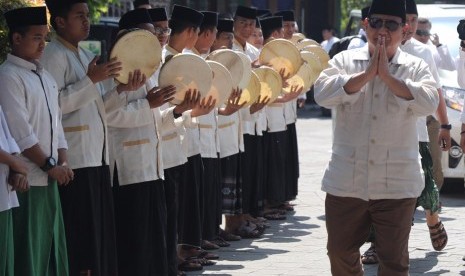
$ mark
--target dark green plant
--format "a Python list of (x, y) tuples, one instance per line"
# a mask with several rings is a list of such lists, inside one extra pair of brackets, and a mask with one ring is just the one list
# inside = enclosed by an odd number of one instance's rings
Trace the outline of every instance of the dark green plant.
[(98, 21), (102, 15), (106, 13), (110, 4), (119, 4), (122, 2), (119, 0), (88, 0), (89, 11), (90, 11), (92, 22), (98, 22)]
[(0, 64), (6, 59), (6, 55), (10, 52), (10, 48), (8, 40), (8, 28), (5, 19), (3, 15), (6, 11), (17, 8), (28, 6), (32, 5), (29, 1), (23, 0), (1, 0), (0, 3)]

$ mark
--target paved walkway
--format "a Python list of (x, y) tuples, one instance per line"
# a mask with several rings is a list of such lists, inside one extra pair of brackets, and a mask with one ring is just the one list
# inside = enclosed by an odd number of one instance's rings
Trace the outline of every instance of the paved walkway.
[[(277, 222), (271, 222), (272, 226), (261, 239), (235, 241), (231, 247), (214, 252), (220, 254), (220, 259), (216, 265), (207, 268), (200, 274), (190, 273), (189, 275), (267, 275), (317, 276), (330, 275), (329, 268), (329, 263), (326, 253), (326, 233), (324, 217), (324, 200), (325, 194), (320, 189), (320, 183), (326, 165), (330, 156), (331, 140), (331, 119), (319, 117), (319, 112), (313, 106), (307, 106), (305, 110), (300, 112), (300, 118), (297, 124), (300, 156), (300, 177), (299, 196), (296, 202), (295, 213), (285, 221)], [(465, 195), (442, 195), (443, 209), (441, 216), (449, 235), (449, 243), (443, 252), (434, 252), (431, 245), (423, 211), (418, 210), (415, 216), (415, 224), (412, 229), (410, 243), (411, 275), (465, 275), (465, 262), (461, 260), (465, 252)], [(365, 266), (365, 275), (376, 275), (377, 265)], [(362, 251), (368, 247), (364, 246)]]

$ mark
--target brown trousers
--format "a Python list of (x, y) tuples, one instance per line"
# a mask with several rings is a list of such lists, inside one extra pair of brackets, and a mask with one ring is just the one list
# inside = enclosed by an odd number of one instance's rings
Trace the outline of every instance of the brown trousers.
[(375, 245), (379, 261), (378, 276), (407, 276), (409, 271), (409, 263), (408, 242), (412, 219), (417, 198), (376, 200), (365, 201), (357, 198), (339, 197), (327, 194), (325, 203), (326, 223), (328, 237), (327, 248), (331, 266), (332, 275), (336, 276), (363, 275), (363, 269), (360, 260), (360, 248), (365, 242), (369, 234), (370, 225), (373, 225), (376, 235)]

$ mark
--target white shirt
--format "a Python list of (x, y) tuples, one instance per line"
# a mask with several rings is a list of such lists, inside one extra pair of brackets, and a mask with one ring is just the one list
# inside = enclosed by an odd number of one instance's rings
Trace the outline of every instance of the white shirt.
[[(0, 162), (0, 212), (14, 208), (19, 206), (16, 194), (12, 187), (8, 182), (9, 170), (9, 166)], [(19, 148), (15, 141), (11, 135), (3, 113), (2, 107), (0, 105), (0, 149), (6, 152), (11, 154), (20, 152)]]
[[(162, 141), (163, 163), (166, 170), (186, 163), (187, 161), (187, 150), (188, 152), (187, 144), (184, 140), (186, 135), (186, 126), (194, 128), (198, 121), (197, 119), (191, 117), (191, 112), (190, 110), (183, 113), (182, 116), (176, 119), (176, 128), (174, 129), (161, 127), (161, 133)], [(162, 50), (162, 62), (165, 62), (167, 56), (179, 54), (179, 53), (168, 45), (165, 45)], [(160, 107), (160, 109), (163, 113), (167, 109), (173, 106), (167, 103)]]
[[(347, 48), (347, 50), (351, 49), (360, 48), (364, 46), (367, 42), (360, 38), (355, 38), (351, 40)], [(366, 33), (364, 29), (360, 29), (358, 35), (363, 36), (361, 37), (366, 37)]]
[(237, 154), (240, 152), (244, 152), (244, 145), (242, 129), (240, 116), (240, 112), (236, 112), (228, 116), (218, 115), (218, 130), (219, 138), (220, 154), (220, 158), (222, 158)]
[(164, 179), (162, 151), (160, 142), (159, 126), (171, 124), (171, 128), (175, 128), (174, 123), (174, 117), (172, 109), (168, 109), (162, 114), (158, 108), (151, 109), (149, 103), (146, 99), (147, 91), (154, 87), (154, 82), (151, 77), (143, 87), (136, 91), (127, 93), (127, 105), (119, 109), (108, 114), (110, 154), (110, 169), (111, 167), (112, 177), (114, 173), (113, 168), (116, 163), (117, 168), (119, 184), (124, 185), (133, 184), (160, 179)]
[(334, 43), (340, 40), (339, 38), (335, 37), (331, 37), (330, 39), (326, 40), (324, 40), (321, 44), (321, 46), (328, 54), (331, 48)]
[(322, 181), (322, 190), (336, 196), (359, 198), (365, 200), (417, 198), (424, 188), (424, 180), (418, 148), (418, 138), (416, 128), (417, 117), (426, 116), (436, 110), (439, 100), (435, 82), (425, 62), (398, 49), (389, 66), (389, 71), (397, 78), (403, 80), (413, 96), (413, 100), (406, 100), (395, 96), (378, 76), (369, 82), (357, 93), (347, 94), (343, 87), (353, 75), (366, 70), (370, 60), (368, 45), (366, 47), (340, 52), (329, 63), (330, 67), (322, 72), (315, 84), (315, 101), (323, 107), (336, 109), (335, 128), (333, 139), (332, 156)]
[[(457, 79), (459, 86), (463, 89), (465, 89), (465, 52), (460, 49), (459, 52), (459, 57), (457, 60)], [(461, 113), (460, 120), (461, 122), (465, 124), (465, 109), (463, 109)]]
[[(13, 55), (9, 54), (6, 61), (0, 67), (0, 81), (1, 85), (0, 104), (3, 108), (12, 135), (18, 145), (21, 152), (38, 144), (46, 155), (58, 160), (58, 149), (67, 149), (67, 144), (63, 132), (61, 121), (61, 113), (58, 101), (58, 90), (57, 85), (51, 74), (44, 70), (38, 61), (32, 63)], [(29, 172), (28, 179), (30, 186), (48, 186), (48, 177), (47, 173), (42, 171), (37, 165), (25, 157), (21, 157), (28, 165)]]
[(294, 99), (294, 100), (287, 102), (284, 105), (284, 112), (286, 123), (287, 125), (295, 123), (297, 120), (297, 99)]
[(267, 131), (270, 132), (279, 132), (284, 131), (288, 128), (287, 127), (284, 111), (284, 103), (274, 103), (270, 104), (265, 107), (265, 111), (267, 122)]
[[(126, 105), (126, 95), (122, 92), (120, 96), (115, 88), (103, 94), (103, 87), (99, 84), (95, 85), (87, 75), (88, 65), (95, 56), (88, 51), (74, 46), (57, 36), (46, 46), (44, 54), (41, 60), (44, 67), (52, 74), (58, 85), (60, 104), (63, 115), (62, 122), (66, 139), (69, 145), (68, 156), (68, 161), (71, 168), (76, 169), (80, 168), (101, 166), (103, 161), (108, 164), (108, 152), (106, 116), (105, 107), (110, 111)], [(101, 96), (105, 94), (105, 99)]]
[[(243, 109), (241, 109), (241, 114), (243, 133), (246, 134), (262, 136), (263, 131), (266, 131), (267, 127), (266, 122), (266, 115), (263, 109), (251, 115), (248, 107)], [(241, 52), (247, 55), (252, 63), (254, 61), (258, 59), (260, 53), (259, 50), (252, 45), (247, 42), (244, 47), (234, 38), (232, 50)]]
[(447, 45), (443, 44), (442, 45), (438, 47), (433, 44), (429, 39), (427, 44), (431, 49), (432, 50), (434, 59), (435, 59), (436, 65), (438, 69), (442, 69), (452, 71), (456, 70), (456, 63), (453, 57), (451, 56), (449, 51)]
[[(420, 58), (424, 60), (429, 66), (430, 71), (432, 75), (436, 82), (436, 88), (441, 88), (440, 80), (435, 61), (434, 62), (433, 52), (430, 47), (413, 38), (412, 38), (404, 43), (400, 48), (405, 52)], [(429, 137), (426, 124), (426, 117), (419, 117), (417, 122), (418, 140), (421, 142), (429, 142)]]

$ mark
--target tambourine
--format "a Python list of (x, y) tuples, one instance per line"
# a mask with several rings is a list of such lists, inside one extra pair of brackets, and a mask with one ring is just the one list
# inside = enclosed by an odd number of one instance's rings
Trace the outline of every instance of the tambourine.
[(283, 88), (283, 92), (288, 93), (290, 93), (293, 86), (303, 87), (302, 92), (302, 93), (306, 93), (311, 87), (314, 83), (318, 77), (319, 74), (316, 74), (310, 67), (307, 63), (304, 63), (299, 70), (296, 75), (295, 75), (289, 79), (286, 80), (286, 81), (288, 85), (287, 87)]
[(320, 44), (314, 40), (310, 39), (302, 39), (304, 40), (300, 40), (296, 45), (296, 48), (297, 46), (298, 50), (301, 50), (307, 46), (313, 45), (318, 46), (320, 46)]
[(310, 45), (305, 47), (301, 50), (311, 52), (317, 56), (318, 56), (319, 59), (324, 70), (325, 69), (328, 67), (328, 62), (330, 59), (329, 55), (328, 54), (322, 47), (314, 45)]
[(205, 60), (198, 56), (193, 54), (184, 53), (175, 55), (164, 63), (160, 70), (158, 82), (160, 87), (172, 85), (176, 87), (176, 93), (171, 103), (176, 105), (181, 103), (184, 99), (186, 93), (189, 89), (193, 90), (196, 89), (200, 94), (202, 98), (209, 92), (212, 84), (212, 77), (213, 77), (211, 68)]
[(318, 76), (323, 69), (323, 66), (318, 56), (315, 54), (311, 52), (307, 51), (301, 51), (300, 53), (302, 58)]
[(251, 72), (251, 73), (248, 85), (244, 88), (242, 90), (241, 96), (239, 100), (239, 104), (241, 105), (245, 103), (244, 107), (247, 107), (251, 105), (257, 101), (260, 94), (261, 84), (259, 79), (257, 75), (252, 71)]
[(122, 69), (119, 73), (119, 76), (114, 79), (123, 84), (128, 84), (129, 73), (131, 73), (138, 69), (148, 78), (153, 75), (160, 65), (161, 61), (161, 56), (162, 50), (157, 37), (147, 30), (135, 29), (127, 30), (120, 34), (110, 53), (110, 58), (117, 58), (118, 61), (122, 63)]
[(244, 74), (248, 74), (250, 79), (250, 69), (247, 70), (247, 68), (238, 53), (232, 50), (228, 49), (221, 49), (212, 52), (207, 56), (206, 60), (209, 60), (217, 62), (223, 65), (229, 72), (232, 79), (233, 86), (235, 87), (239, 86), (240, 83), (244, 77)]
[(274, 69), (278, 72), (284, 69), (284, 75), (290, 77), (296, 74), (302, 63), (299, 51), (293, 43), (288, 40), (282, 39), (275, 39), (265, 44), (260, 54), (259, 59), (260, 64), (272, 67)]
[(281, 75), (272, 68), (264, 66), (253, 70), (257, 75), (260, 81), (261, 86), (260, 91), (260, 97), (262, 101), (266, 97), (270, 99), (269, 103), (272, 103), (281, 93), (283, 85), (282, 79)]
[(291, 38), (290, 41), (295, 44), (296, 44), (300, 41), (306, 38), (304, 34), (300, 33), (294, 33)]
[(207, 62), (211, 69), (213, 74), (212, 83), (211, 87), (209, 91), (205, 96), (207, 99), (211, 96), (216, 102), (216, 107), (220, 107), (227, 101), (231, 94), (233, 87), (233, 82), (230, 73), (227, 68), (218, 62), (209, 60)]

